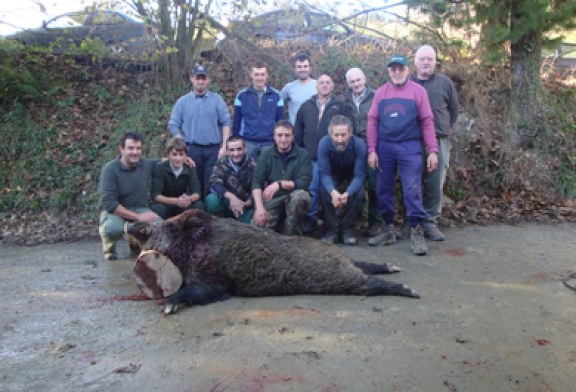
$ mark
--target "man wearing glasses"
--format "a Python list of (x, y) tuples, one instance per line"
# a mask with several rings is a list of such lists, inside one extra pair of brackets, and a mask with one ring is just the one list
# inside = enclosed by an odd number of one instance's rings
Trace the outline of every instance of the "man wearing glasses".
[(377, 246), (381, 243), (387, 245), (397, 242), (394, 227), (394, 209), (395, 195), (394, 188), (396, 173), (399, 172), (410, 231), (412, 252), (417, 255), (425, 255), (429, 253), (424, 239), (423, 224), (427, 219), (427, 215), (422, 205), (422, 190), (423, 140), (427, 150), (426, 168), (430, 173), (436, 169), (438, 162), (438, 149), (431, 106), (425, 89), (409, 79), (408, 59), (402, 55), (393, 55), (387, 65), (390, 80), (377, 90), (371, 107), (368, 113), (367, 138), (368, 154), (368, 165), (377, 171), (377, 193), (379, 206), (385, 225), (382, 232), (368, 241), (370, 246)]
[(212, 169), (218, 158), (224, 156), (226, 151), (225, 142), (230, 136), (231, 130), (231, 122), (227, 107), (221, 96), (208, 90), (211, 79), (208, 69), (201, 65), (197, 65), (193, 68), (190, 80), (193, 85), (192, 91), (179, 99), (176, 103), (172, 111), (168, 126), (170, 133), (174, 136), (179, 136), (184, 138), (188, 146), (188, 155), (195, 163), (200, 184), (202, 189), (201, 194), (202, 199), (209, 191), (209, 180)]

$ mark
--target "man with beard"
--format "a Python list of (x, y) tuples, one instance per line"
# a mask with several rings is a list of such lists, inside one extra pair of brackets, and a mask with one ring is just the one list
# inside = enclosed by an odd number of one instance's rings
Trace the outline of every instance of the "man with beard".
[(182, 136), (188, 145), (188, 155), (195, 163), (202, 191), (200, 196), (204, 197), (208, 192), (210, 175), (217, 158), (225, 155), (225, 148), (224, 143), (230, 135), (231, 131), (230, 117), (225, 102), (219, 95), (208, 90), (211, 79), (208, 69), (200, 64), (193, 68), (190, 80), (193, 85), (192, 91), (179, 99), (174, 106), (169, 122), (168, 128), (172, 136)]
[(428, 156), (426, 160), (427, 170), (431, 172), (437, 168), (438, 161), (437, 154), (438, 150), (436, 137), (434, 131), (434, 120), (427, 93), (424, 88), (409, 79), (408, 59), (402, 55), (392, 55), (387, 66), (390, 80), (376, 91), (373, 103), (368, 114), (367, 141), (369, 166), (377, 170), (377, 192), (381, 214), (386, 225), (382, 232), (368, 241), (370, 246), (377, 246), (381, 243), (387, 245), (397, 242), (394, 228), (395, 200), (395, 180), (397, 172), (399, 172), (408, 221), (410, 226), (411, 248), (415, 255), (425, 255), (429, 253), (425, 242), (422, 224), (427, 221), (427, 215), (422, 206), (422, 185), (423, 157), (422, 139), (426, 145)]
[(233, 217), (241, 222), (250, 223), (254, 210), (254, 203), (251, 194), (251, 184), (255, 163), (254, 159), (246, 154), (245, 144), (242, 138), (235, 136), (231, 136), (226, 142), (226, 156), (219, 159), (213, 169), (210, 179), (210, 187), (211, 193), (207, 195), (205, 202), (206, 210), (213, 215), (229, 217)]
[(275, 145), (264, 148), (257, 162), (252, 181), (252, 191), (255, 207), (253, 221), (258, 226), (264, 226), (280, 231), (286, 235), (297, 235), (300, 231), (300, 226), (310, 206), (310, 197), (308, 190), (310, 184), (312, 168), (309, 154), (305, 149), (294, 145), (294, 131), (291, 123), (286, 120), (281, 120), (275, 125), (274, 134)]
[(337, 115), (332, 118), (329, 127), (329, 134), (321, 139), (318, 149), (318, 164), (321, 183), (320, 192), (320, 198), (323, 206), (325, 234), (321, 241), (335, 243), (340, 235), (343, 245), (354, 245), (358, 242), (351, 232), (361, 205), (366, 173), (366, 164), (367, 152), (366, 145), (362, 139), (352, 134), (352, 124), (350, 119), (342, 115)]
[(434, 125), (438, 146), (438, 169), (432, 172), (424, 171), (423, 176), (423, 206), (427, 213), (428, 218), (423, 227), (426, 238), (436, 241), (443, 241), (446, 237), (439, 229), (437, 225), (437, 218), (441, 215), (442, 205), (443, 188), (450, 159), (450, 151), (451, 147), (450, 134), (451, 129), (457, 121), (459, 108), (458, 95), (452, 81), (446, 76), (435, 72), (436, 66), (436, 52), (430, 45), (423, 45), (417, 51), (415, 57), (416, 72), (411, 76), (411, 80), (421, 85), (427, 91), (434, 117)]
[(312, 179), (309, 190), (312, 201), (312, 205), (307, 218), (305, 226), (305, 232), (311, 232), (318, 223), (319, 205), (319, 198), (318, 193), (320, 186), (320, 178), (318, 173), (317, 156), (318, 147), (320, 139), (328, 134), (328, 129), (331, 119), (337, 115), (345, 115), (352, 118), (351, 109), (334, 95), (334, 83), (329, 75), (323, 74), (318, 77), (316, 86), (317, 94), (304, 102), (298, 111), (294, 125), (294, 133), (296, 145), (304, 148), (309, 152), (312, 162)]
[(294, 125), (296, 120), (297, 112), (302, 104), (316, 93), (316, 80), (311, 77), (311, 67), (309, 55), (302, 53), (297, 56), (295, 60), (295, 72), (297, 79), (286, 84), (282, 89), (280, 94), (284, 102), (288, 104), (290, 122)]
[[(104, 258), (108, 260), (117, 260), (116, 243), (124, 235), (124, 225), (127, 221), (136, 222), (152, 222), (161, 218), (148, 207), (148, 189), (151, 175), (158, 160), (142, 157), (142, 137), (136, 132), (127, 132), (122, 137), (120, 143), (120, 156), (106, 164), (102, 169), (98, 189), (100, 196), (101, 211), (99, 223), (99, 232), (102, 242)], [(133, 244), (129, 244), (132, 253), (138, 252), (139, 248)]]

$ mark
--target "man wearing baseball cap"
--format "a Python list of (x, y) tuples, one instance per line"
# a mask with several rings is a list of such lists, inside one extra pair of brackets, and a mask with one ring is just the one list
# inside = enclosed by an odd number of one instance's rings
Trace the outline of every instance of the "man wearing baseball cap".
[(209, 71), (205, 65), (197, 65), (192, 69), (190, 80), (193, 86), (192, 91), (179, 99), (174, 106), (168, 125), (169, 130), (172, 136), (180, 136), (184, 138), (188, 146), (188, 154), (195, 163), (202, 191), (201, 195), (202, 199), (209, 190), (209, 180), (212, 169), (218, 157), (225, 156), (225, 143), (231, 133), (231, 125), (230, 116), (226, 105), (221, 96), (208, 90), (211, 80)]
[(377, 246), (381, 243), (387, 245), (397, 242), (394, 228), (395, 178), (398, 170), (400, 176), (408, 221), (410, 226), (411, 248), (416, 255), (428, 255), (422, 225), (427, 219), (427, 215), (422, 205), (422, 172), (423, 158), (422, 138), (429, 154), (426, 162), (428, 171), (434, 171), (437, 166), (437, 154), (438, 150), (434, 127), (433, 116), (426, 90), (416, 83), (408, 79), (408, 60), (404, 55), (396, 54), (389, 59), (387, 66), (390, 80), (377, 90), (371, 107), (368, 113), (367, 137), (368, 155), (368, 164), (377, 171), (377, 193), (379, 206), (385, 225), (382, 232), (368, 241), (370, 246)]

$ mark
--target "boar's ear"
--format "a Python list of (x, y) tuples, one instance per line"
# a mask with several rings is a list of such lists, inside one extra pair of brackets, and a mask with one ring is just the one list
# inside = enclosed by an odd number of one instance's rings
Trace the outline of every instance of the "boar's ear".
[(128, 221), (125, 225), (124, 230), (127, 235), (137, 240), (141, 245), (147, 240), (150, 235), (150, 223), (146, 222), (138, 222), (128, 223)]
[(179, 219), (183, 226), (183, 230), (192, 229), (203, 228), (207, 228), (212, 218), (212, 216), (204, 211), (196, 209), (190, 209), (179, 215)]

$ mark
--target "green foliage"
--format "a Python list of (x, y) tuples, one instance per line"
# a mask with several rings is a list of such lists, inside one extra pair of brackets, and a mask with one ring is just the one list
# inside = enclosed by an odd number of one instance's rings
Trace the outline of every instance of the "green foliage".
[(344, 70), (344, 72), (348, 69), (358, 64), (358, 59), (341, 49), (336, 47), (327, 47), (326, 54), (318, 64), (318, 68), (320, 72), (325, 73), (331, 75), (335, 74)]
[(556, 173), (554, 181), (558, 190), (566, 197), (570, 199), (576, 199), (576, 118), (573, 113), (573, 108), (576, 107), (576, 92), (572, 89), (565, 89), (567, 90), (551, 91), (545, 98), (543, 108), (543, 114), (545, 117), (543, 134), (539, 142), (538, 148), (545, 154), (556, 159)]
[(94, 62), (98, 61), (99, 63), (105, 57), (108, 51), (106, 46), (103, 41), (99, 38), (91, 39), (93, 38), (86, 38), (81, 43), (78, 51), (80, 55), (89, 56), (92, 60)]
[(51, 76), (45, 69), (38, 65), (39, 56), (32, 49), (24, 48), (21, 44), (8, 40), (0, 39), (0, 102), (9, 102), (14, 100), (27, 101), (40, 101), (46, 98), (48, 92), (53, 94), (55, 86), (51, 86)]

